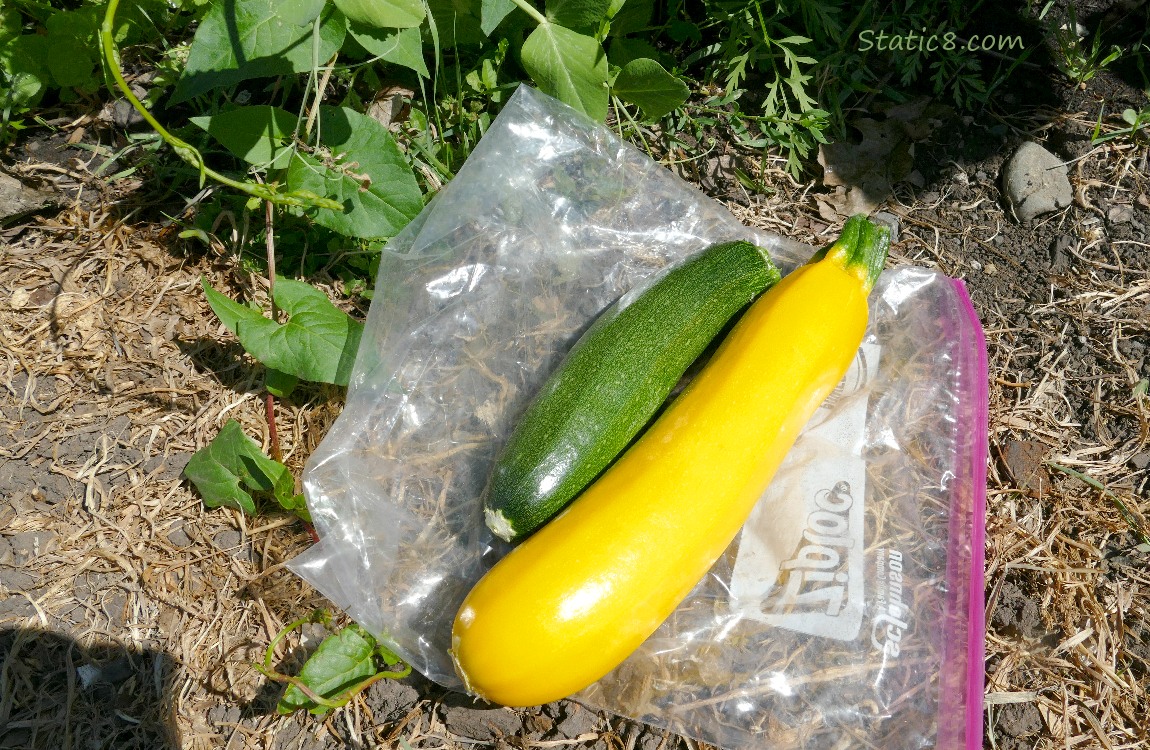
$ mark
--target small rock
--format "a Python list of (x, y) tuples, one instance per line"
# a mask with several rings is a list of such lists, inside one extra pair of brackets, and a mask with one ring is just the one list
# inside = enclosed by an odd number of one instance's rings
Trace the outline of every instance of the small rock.
[(99, 668), (98, 680), (106, 682), (112, 685), (118, 685), (122, 683), (132, 676), (136, 674), (137, 670), (129, 656), (125, 654), (104, 665)]
[(525, 728), (530, 732), (537, 735), (542, 735), (551, 731), (554, 726), (554, 720), (542, 713), (531, 713), (524, 721)]
[(420, 700), (420, 692), (408, 682), (388, 679), (384, 679), (374, 684), (363, 698), (370, 707), (377, 721), (386, 724), (393, 724), (403, 719)]
[(999, 712), (997, 724), (1004, 734), (1016, 738), (1029, 737), (1041, 731), (1044, 727), (1040, 712), (1033, 703), (1021, 703), (1004, 705)]
[(1130, 205), (1121, 204), (1111, 207), (1107, 213), (1107, 217), (1110, 223), (1115, 224), (1127, 223), (1134, 219), (1133, 207)]
[(238, 530), (232, 529), (225, 529), (215, 534), (213, 540), (218, 547), (234, 556), (240, 553), (240, 547), (242, 539), (242, 535)]
[(76, 670), (80, 684), (83, 689), (87, 689), (98, 681), (101, 675), (101, 670), (96, 666), (86, 663), (78, 666)]
[(127, 609), (127, 597), (124, 591), (117, 589), (102, 600), (101, 607), (111, 626), (114, 630), (126, 626), (128, 610)]
[(521, 718), (511, 709), (499, 707), (486, 709), (461, 706), (449, 706), (444, 709), (444, 724), (452, 734), (469, 739), (487, 742), (503, 737), (513, 736), (524, 727)]
[(0, 588), (4, 588), (11, 592), (27, 592), (35, 586), (36, 578), (28, 573), (12, 568), (0, 568)]
[(1067, 174), (1067, 167), (1060, 159), (1035, 142), (1025, 142), (1005, 166), (1003, 172), (1003, 180), (1006, 196), (1017, 218), (1021, 221), (1029, 221), (1040, 215), (1071, 205), (1073, 197), (1072, 189)]
[(220, 704), (209, 708), (207, 712), (207, 717), (208, 721), (216, 725), (223, 724), (235, 724), (241, 719), (242, 715), (241, 710), (238, 706), (226, 704)]
[(981, 263), (978, 260), (972, 259), (970, 261), (970, 266), (976, 271), (980, 271), (983, 267)]
[(0, 536), (0, 565), (8, 565), (12, 560), (12, 548), (6, 537)]
[(1028, 441), (1012, 440), (1005, 445), (1004, 460), (1018, 488), (1034, 497), (1041, 498), (1050, 487), (1050, 479), (1048, 471), (1042, 460), (1047, 450), (1046, 444), (1036, 441)]
[[(118, 99), (113, 102), (107, 103), (97, 116), (98, 121), (124, 128), (144, 123), (144, 118), (127, 99)], [(148, 90), (139, 84), (133, 83), (130, 87), (134, 95), (141, 101), (146, 101), (148, 94)]]
[(1140, 470), (1145, 469), (1150, 465), (1150, 452), (1143, 452), (1133, 456), (1130, 460), (1131, 465), (1136, 469)]
[(9, 540), (16, 565), (22, 566), (55, 548), (58, 535), (52, 530), (40, 530), (20, 533), (13, 535)]
[(549, 710), (555, 722), (555, 731), (557, 738), (572, 739), (591, 733), (596, 733), (598, 729), (598, 718), (596, 714), (571, 701), (563, 701), (550, 706)]
[(892, 245), (898, 241), (900, 225), (899, 219), (895, 214), (884, 211), (875, 213), (871, 218), (873, 222), (883, 224), (889, 227), (890, 231), (890, 241)]
[(170, 543), (180, 548), (185, 548), (192, 544), (192, 541), (184, 529), (184, 523), (182, 519), (178, 519), (167, 533), (167, 538)]
[(51, 206), (56, 202), (55, 196), (51, 193), (31, 188), (0, 171), (0, 224)]
[(997, 274), (997, 270), (996, 266), (992, 263), (988, 263), (984, 268), (984, 272), (988, 275), (993, 276)]
[(131, 103), (125, 100), (118, 100), (113, 103), (110, 118), (112, 123), (118, 127), (127, 128), (144, 122), (144, 118), (135, 108)]

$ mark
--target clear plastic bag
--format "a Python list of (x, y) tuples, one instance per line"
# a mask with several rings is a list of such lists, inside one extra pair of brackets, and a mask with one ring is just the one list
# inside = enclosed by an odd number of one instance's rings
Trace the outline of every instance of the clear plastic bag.
[[(986, 365), (981, 329), (960, 283), (921, 268), (887, 271), (871, 297), (871, 327), (854, 369), (809, 424), (738, 539), (663, 626), (626, 663), (575, 698), (587, 704), (726, 747), (831, 748), (980, 748), (982, 669), (982, 516), (985, 499)], [(320, 542), (290, 563), (292, 568), (430, 679), (459, 690), (448, 652), (453, 615), (472, 584), (509, 548), (484, 527), (479, 497), (494, 459), (516, 418), (576, 337), (602, 309), (655, 272), (717, 240), (747, 239), (768, 249), (784, 273), (808, 258), (814, 249), (744, 227), (724, 209), (603, 128), (527, 87), (520, 87), (451, 184), (386, 248), (344, 412), (310, 460), (303, 483)]]

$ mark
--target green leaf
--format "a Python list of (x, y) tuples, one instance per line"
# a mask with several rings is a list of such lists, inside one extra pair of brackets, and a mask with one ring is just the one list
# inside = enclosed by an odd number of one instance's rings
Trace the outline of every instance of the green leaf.
[(269, 105), (255, 105), (235, 109), (218, 114), (192, 117), (190, 121), (208, 132), (235, 155), (251, 164), (276, 169), (285, 168), (290, 160), (292, 137), (298, 122), (297, 115)]
[(78, 88), (84, 90), (94, 90), (99, 84), (94, 72), (98, 61), (96, 39), (100, 21), (93, 8), (75, 11), (55, 13), (47, 19), (45, 26), (47, 33), (47, 49), (44, 61), (57, 86), (63, 89)]
[(597, 31), (600, 25), (608, 16), (613, 0), (548, 0), (546, 4), (547, 18), (555, 24), (582, 33), (593, 33)]
[(23, 19), (21, 13), (10, 8), (0, 8), (0, 53), (2, 53), (3, 47), (6, 43), (20, 36), (22, 32)]
[(299, 379), (295, 376), (280, 371), (273, 368), (267, 368), (265, 379), (265, 388), (274, 396), (278, 398), (287, 398), (298, 384)]
[(440, 49), (445, 50), (460, 46), (485, 44), (488, 40), (481, 28), (481, 0), (427, 0), (427, 6), (430, 11), (435, 31), (439, 38)]
[(276, 303), (290, 318), (282, 325), (265, 317), (260, 313), (217, 292), (202, 278), (202, 284), (210, 305), (220, 319), (236, 336), (249, 354), (268, 367), (308, 381), (347, 385), (350, 373), (363, 331), (363, 325), (335, 307), (323, 292), (305, 283), (277, 277), (273, 296)]
[(610, 35), (614, 37), (620, 37), (628, 34), (642, 31), (650, 25), (654, 10), (654, 0), (625, 0), (621, 7), (611, 17)]
[(622, 68), (635, 59), (646, 58), (659, 60), (662, 54), (648, 42), (640, 39), (626, 38), (613, 38), (608, 49), (608, 60), (610, 64)]
[(555, 97), (599, 122), (605, 120), (608, 104), (607, 61), (601, 45), (595, 39), (551, 23), (539, 25), (526, 40), (521, 51), (522, 64), (543, 92)]
[(286, 467), (266, 456), (255, 441), (245, 435), (237, 422), (230, 420), (210, 444), (193, 455), (183, 473), (197, 488), (206, 506), (235, 508), (249, 514), (256, 514), (256, 503), (251, 493), (265, 493), (273, 496), (282, 503), (284, 498), (294, 503), (294, 480)]
[(425, 17), (424, 6), (420, 0), (334, 0), (335, 4), (350, 21), (376, 28), (409, 28), (419, 26)]
[(413, 28), (394, 30), (371, 28), (353, 24), (349, 28), (352, 35), (367, 52), (386, 61), (413, 70), (426, 79), (430, 76), (423, 53), (423, 43), (419, 29)]
[(318, 17), (325, 7), (327, 0), (281, 0), (278, 11), (281, 18), (287, 22), (297, 26), (309, 25)]
[(347, 19), (333, 6), (326, 6), (320, 15), (318, 62), (313, 59), (312, 26), (297, 26), (278, 15), (279, 0), (230, 0), (213, 4), (197, 30), (193, 40), (183, 74), (177, 84), (171, 103), (179, 103), (213, 89), (233, 85), (248, 79), (305, 72), (325, 63), (342, 46), (346, 33)]
[(480, 9), (481, 29), (485, 35), (490, 36), (507, 15), (517, 7), (512, 0), (482, 0)]
[(615, 80), (612, 89), (613, 93), (626, 101), (637, 105), (642, 109), (646, 119), (655, 120), (667, 114), (683, 104), (689, 96), (689, 89), (682, 80), (670, 74), (656, 61), (646, 58), (639, 58), (630, 62), (622, 68)]
[[(375, 659), (376, 640), (360, 626), (353, 623), (337, 633), (326, 638), (301, 668), (298, 678), (315, 693), (329, 699), (335, 698), (378, 672)], [(314, 714), (323, 715), (330, 709), (313, 703), (297, 686), (289, 685), (277, 706), (277, 713), (285, 715), (304, 707)]]
[(7, 91), (0, 90), (0, 108), (17, 108), (35, 105), (51, 82), (51, 75), (41, 63), (48, 55), (48, 41), (43, 35), (25, 35), (12, 40), (0, 49), (0, 67), (7, 76)]
[(422, 195), (415, 177), (389, 132), (375, 120), (348, 108), (325, 106), (320, 108), (319, 125), (323, 154), (296, 154), (289, 165), (287, 187), (292, 190), (307, 190), (343, 203), (344, 212), (316, 209), (313, 217), (317, 223), (346, 236), (372, 238), (393, 236), (423, 209)]

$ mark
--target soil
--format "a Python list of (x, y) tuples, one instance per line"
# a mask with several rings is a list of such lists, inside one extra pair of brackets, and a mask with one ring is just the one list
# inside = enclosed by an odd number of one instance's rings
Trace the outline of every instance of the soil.
[[(269, 441), (263, 374), (212, 316), (199, 290), (200, 276), (237, 297), (263, 299), (267, 289), (223, 253), (187, 245), (138, 200), (147, 182), (134, 174), (104, 185), (88, 147), (115, 143), (116, 130), (93, 115), (78, 138), (64, 128), (31, 134), (6, 160), (8, 172), (65, 196), (63, 206), (4, 229), (0, 255), (0, 589), (0, 750), (79, 747), (312, 749), (395, 747), (513, 747), (694, 748), (697, 743), (566, 701), (526, 711), (478, 705), (418, 677), (377, 682), (348, 708), (322, 718), (274, 713), (279, 688), (250, 667), (282, 625), (327, 602), (282, 566), (311, 542), (305, 528), (288, 517), (206, 509), (180, 474), (190, 457), (231, 418), (266, 447)], [(1104, 70), (1082, 88), (1051, 72), (1022, 71), (977, 117), (936, 110), (928, 133), (912, 141), (913, 171), (892, 183), (880, 206), (899, 224), (891, 263), (931, 267), (965, 280), (986, 331), (991, 366), (990, 476), (988, 490), (986, 747), (993, 748), (1133, 747), (1150, 742), (1145, 723), (1150, 665), (1150, 557), (1134, 528), (1150, 514), (1150, 399), (1135, 392), (1150, 370), (1150, 147), (1127, 138), (1092, 147), (1089, 140), (1102, 104), (1108, 114), (1148, 105), (1129, 70)], [(699, 168), (676, 167), (746, 221), (817, 246), (842, 222), (815, 198), (834, 192), (817, 180), (797, 185), (779, 164), (730, 148)], [(1001, 194), (1001, 166), (1024, 140), (1037, 140), (1069, 163), (1075, 204), (1024, 225), (1015, 220)], [(275, 404), (284, 459), (296, 475), (341, 408), (338, 389), (313, 386)], [(760, 177), (771, 191), (752, 195), (736, 177), (736, 169)], [(283, 668), (299, 664), (316, 637), (284, 656)], [(1083, 7), (1087, 24), (1105, 17), (1111, 6)], [(311, 278), (339, 301), (338, 281)], [(1088, 475), (1105, 492), (1057, 467)]]

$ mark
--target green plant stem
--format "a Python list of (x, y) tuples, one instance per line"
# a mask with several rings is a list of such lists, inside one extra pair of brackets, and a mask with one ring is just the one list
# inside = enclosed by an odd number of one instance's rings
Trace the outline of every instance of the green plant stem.
[(697, 104), (687, 104), (686, 108), (712, 114), (724, 115), (730, 117), (745, 120), (797, 125), (803, 125), (803, 118), (771, 116), (765, 115), (752, 115), (715, 108)]
[(535, 20), (539, 25), (545, 25), (549, 23), (548, 19), (526, 0), (512, 0), (516, 5)]
[(438, 171), (445, 182), (449, 181), (454, 177), (454, 173), (415, 138), (411, 138), (409, 142), (422, 157), (434, 168)]
[(199, 171), (201, 186), (208, 177), (217, 182), (263, 200), (278, 204), (302, 207), (320, 207), (338, 211), (342, 210), (342, 204), (327, 198), (304, 191), (280, 192), (271, 186), (236, 180), (207, 167), (200, 152), (194, 147), (166, 130), (132, 92), (120, 68), (118, 51), (113, 36), (114, 18), (120, 0), (109, 0), (100, 30), (101, 47), (108, 71), (123, 95), (142, 117), (176, 153), (179, 157)]
[(275, 649), (287, 634), (309, 623), (322, 623), (326, 626), (330, 626), (332, 616), (325, 610), (319, 609), (288, 624), (274, 636), (265, 651), (263, 663), (256, 663), (251, 666), (270, 679), (290, 684), (296, 687), (310, 700), (318, 705), (330, 708), (339, 708), (347, 704), (356, 695), (379, 680), (387, 678), (400, 679), (409, 675), (413, 669), (409, 664), (403, 663), (403, 668), (398, 670), (383, 670), (348, 688), (333, 698), (326, 698), (318, 694), (299, 678), (279, 672), (271, 665)]
[(1127, 524), (1143, 544), (1150, 545), (1150, 537), (1140, 523), (1121, 499), (1097, 480), (1087, 475), (1052, 461), (1045, 461), (1046, 465), (1060, 472), (1080, 480), (1109, 497), (1120, 513)]

